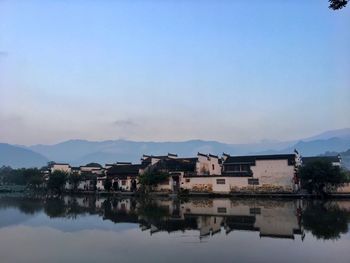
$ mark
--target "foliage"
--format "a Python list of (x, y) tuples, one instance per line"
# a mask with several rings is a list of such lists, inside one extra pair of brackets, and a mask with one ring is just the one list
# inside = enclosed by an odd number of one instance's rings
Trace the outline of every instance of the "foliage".
[(153, 186), (155, 186), (169, 178), (169, 176), (167, 173), (154, 171), (146, 171), (146, 172), (140, 175), (139, 178), (139, 182), (143, 188), (150, 190), (149, 189)]
[(43, 177), (39, 169), (35, 168), (31, 168), (29, 169), (24, 169), (23, 174), (23, 175), (25, 179), (26, 184), (32, 187), (36, 188), (40, 186), (43, 182)]
[(43, 183), (43, 177), (39, 169), (35, 168), (31, 168), (27, 169), (23, 168), (19, 169), (12, 169), (12, 168), (8, 166), (4, 166), (0, 168), (0, 177), (2, 182), (6, 184), (19, 185), (27, 185), (33, 187), (37, 187)]
[(348, 1), (349, 0), (328, 0), (329, 4), (329, 8), (334, 10), (338, 10), (341, 9), (347, 5)]
[(119, 185), (117, 181), (113, 182), (113, 189), (114, 191), (118, 191), (119, 189)]
[(69, 183), (73, 185), (73, 190), (77, 190), (79, 183), (81, 179), (79, 175), (75, 174), (74, 175), (73, 173), (69, 175), (67, 179)]
[(104, 183), (104, 186), (105, 190), (110, 191), (111, 187), (112, 187), (112, 183), (111, 179), (107, 178)]
[(338, 205), (330, 202), (327, 203), (315, 202), (309, 204), (306, 209), (303, 213), (302, 217), (304, 229), (309, 231), (318, 239), (322, 239), (329, 240), (327, 239), (335, 240), (340, 238), (340, 234), (348, 232), (348, 223), (350, 218), (346, 210), (340, 209)]
[(344, 171), (338, 166), (333, 166), (331, 162), (320, 160), (308, 163), (301, 167), (299, 171), (302, 185), (302, 187), (306, 189), (310, 192), (314, 191), (318, 194), (323, 194), (327, 191), (334, 190), (348, 182), (348, 177)]
[(48, 189), (49, 189), (55, 192), (61, 193), (63, 189), (65, 184), (68, 177), (68, 174), (65, 172), (57, 170), (50, 174), (48, 182)]

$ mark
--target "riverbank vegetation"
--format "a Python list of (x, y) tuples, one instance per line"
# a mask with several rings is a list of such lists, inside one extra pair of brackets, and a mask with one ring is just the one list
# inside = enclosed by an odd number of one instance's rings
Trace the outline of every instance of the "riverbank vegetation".
[(301, 180), (302, 188), (306, 189), (309, 193), (315, 193), (319, 195), (324, 195), (328, 192), (335, 192), (339, 188), (350, 182), (349, 172), (346, 171), (340, 168), (342, 167), (332, 165), (332, 163), (325, 161), (317, 160), (306, 164), (299, 169), (299, 173)]

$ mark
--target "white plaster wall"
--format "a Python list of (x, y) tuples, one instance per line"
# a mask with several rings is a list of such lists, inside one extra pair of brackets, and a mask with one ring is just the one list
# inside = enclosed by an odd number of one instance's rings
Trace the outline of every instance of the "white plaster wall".
[(104, 184), (105, 180), (97, 179), (97, 185), (96, 183), (97, 190), (103, 191), (104, 189), (105, 191)]
[(157, 186), (153, 187), (153, 191), (157, 191), (161, 192), (163, 191), (167, 192), (172, 191), (173, 188), (172, 187), (173, 182), (172, 177), (169, 177), (169, 180), (167, 184), (158, 184)]
[(350, 193), (350, 183), (349, 183), (344, 186), (337, 189), (337, 192), (340, 193)]
[(80, 181), (78, 184), (77, 189), (80, 190), (91, 190), (89, 189), (90, 187), (90, 181), (88, 180), (84, 181)]
[(251, 170), (253, 171), (253, 178), (259, 178), (259, 186), (267, 185), (280, 186), (286, 189), (293, 189), (294, 165), (289, 166), (287, 160), (257, 160), (255, 166), (251, 166)]
[[(195, 191), (212, 192), (213, 190), (213, 178), (211, 177), (207, 177), (203, 176), (199, 177), (183, 177), (183, 175), (180, 179), (180, 187), (187, 190), (191, 191)], [(186, 179), (190, 181), (186, 183)]]
[(52, 174), (55, 171), (60, 171), (64, 172), (69, 173), (71, 172), (71, 168), (70, 165), (66, 164), (54, 164), (51, 169)]

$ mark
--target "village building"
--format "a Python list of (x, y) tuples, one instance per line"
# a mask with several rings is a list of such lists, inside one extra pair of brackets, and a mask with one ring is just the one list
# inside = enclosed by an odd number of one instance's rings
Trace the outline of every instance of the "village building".
[(222, 173), (222, 179), (216, 179), (216, 183), (220, 183), (222, 186), (221, 190), (229, 192), (249, 192), (253, 191), (258, 192), (291, 192), (298, 190), (299, 180), (297, 177), (297, 171), (300, 161), (298, 154), (281, 154), (277, 155), (263, 155), (241, 156), (233, 156), (225, 155), (223, 160)]
[(97, 176), (96, 185), (96, 190), (100, 191), (104, 191), (105, 189), (104, 184), (105, 186), (105, 182), (107, 178), (107, 176), (99, 176), (98, 178)]
[(140, 170), (142, 165), (140, 164), (120, 163), (115, 165), (114, 165), (107, 170), (106, 174), (107, 178), (111, 180), (112, 182), (112, 188), (114, 189), (118, 189), (121, 191), (136, 191), (137, 189), (138, 178)]
[(71, 166), (69, 164), (65, 163), (53, 163), (51, 166), (50, 170), (51, 172), (52, 173), (56, 171), (59, 171), (67, 173), (71, 173)]
[(82, 173), (89, 174), (102, 175), (104, 174), (104, 170), (102, 166), (100, 164), (96, 163), (90, 163), (84, 166), (80, 166), (80, 174), (84, 174)]
[(198, 180), (199, 185), (204, 185), (203, 180), (205, 181), (205, 178), (221, 174), (220, 160), (217, 156), (208, 154), (210, 155), (199, 153), (198, 152), (197, 157), (185, 158), (178, 158), (173, 155), (169, 158), (170, 157), (164, 157), (146, 168), (149, 171), (154, 172), (154, 171), (167, 173), (169, 175), (168, 179), (158, 184), (154, 189), (155, 191), (176, 192), (181, 189), (192, 190), (192, 186), (191, 181), (188, 177), (193, 177)]

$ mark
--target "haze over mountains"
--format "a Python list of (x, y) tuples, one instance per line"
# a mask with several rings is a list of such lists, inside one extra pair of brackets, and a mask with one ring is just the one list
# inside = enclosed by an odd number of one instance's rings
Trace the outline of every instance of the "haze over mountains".
[(319, 155), (327, 152), (343, 152), (350, 149), (350, 128), (328, 131), (311, 137), (300, 140), (283, 142), (268, 141), (252, 144), (228, 144), (215, 141), (193, 140), (178, 142), (140, 142), (125, 140), (110, 140), (97, 142), (84, 140), (71, 140), (52, 145), (17, 146), (6, 144), (0, 144), (0, 165), (9, 165), (14, 168), (21, 167), (37, 167), (45, 165), (47, 161), (67, 162), (73, 165), (82, 165), (91, 162), (97, 162), (102, 164), (120, 161), (127, 161), (138, 162), (142, 154), (148, 154), (161, 155), (169, 152), (176, 153), (180, 156), (194, 156), (199, 152), (216, 154), (220, 155), (224, 152), (234, 155), (243, 154), (264, 154), (291, 153), (296, 149), (304, 156)]

